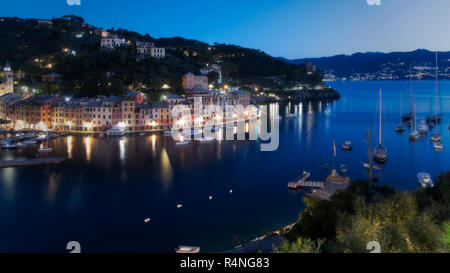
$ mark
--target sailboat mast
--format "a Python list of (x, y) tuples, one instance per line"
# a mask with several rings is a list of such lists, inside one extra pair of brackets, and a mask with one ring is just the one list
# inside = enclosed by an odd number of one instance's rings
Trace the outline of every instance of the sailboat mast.
[(437, 131), (438, 115), (438, 55), (437, 57), (438, 53), (436, 50), (436, 80), (435, 78), (436, 82), (436, 94), (435, 98), (436, 102), (436, 115), (435, 119), (436, 123), (436, 129)]
[(409, 72), (410, 88), (410, 110), (414, 110), (412, 109), (413, 107), (413, 99), (412, 84), (412, 77), (411, 64), (410, 67)]
[(381, 93), (381, 89), (380, 87), (380, 91), (379, 94), (380, 98), (379, 102), (380, 100), (379, 111), (380, 114), (379, 119), (380, 119), (379, 122), (379, 142), (380, 146), (382, 142), (382, 134), (381, 136), (382, 132), (381, 125), (382, 113), (381, 106), (382, 108), (382, 103), (381, 98), (382, 100)]
[(402, 122), (403, 108), (403, 91), (401, 91), (401, 110), (400, 119)]

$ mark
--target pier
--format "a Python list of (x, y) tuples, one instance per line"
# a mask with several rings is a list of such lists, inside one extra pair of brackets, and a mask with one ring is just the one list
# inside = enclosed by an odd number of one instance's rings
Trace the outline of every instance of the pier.
[(300, 180), (296, 182), (289, 182), (288, 184), (288, 188), (293, 189), (295, 189), (299, 187), (305, 187), (320, 188), (324, 188), (324, 182), (318, 181), (306, 181)]
[(23, 158), (23, 159), (8, 160), (0, 161), (0, 168), (14, 167), (29, 166), (39, 165), (48, 164), (58, 164), (64, 162), (65, 158), (59, 157), (51, 157), (47, 158), (39, 158), (27, 159)]

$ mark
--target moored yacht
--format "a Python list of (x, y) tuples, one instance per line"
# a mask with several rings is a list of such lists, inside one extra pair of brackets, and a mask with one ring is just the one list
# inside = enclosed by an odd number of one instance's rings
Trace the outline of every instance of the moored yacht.
[(433, 146), (434, 150), (438, 151), (442, 151), (443, 149), (442, 141), (441, 143), (440, 141), (438, 142), (433, 143)]
[[(420, 137), (420, 133), (418, 132), (416, 128), (416, 124), (415, 122), (416, 118), (414, 117), (412, 121), (412, 125), (413, 123), (411, 130), (410, 135), (409, 133), (409, 138), (412, 140), (414, 140)], [(414, 107), (414, 113), (415, 111), (415, 105)]]
[(374, 158), (375, 162), (382, 164), (386, 163), (387, 161), (387, 149), (383, 146), (382, 141), (382, 128), (381, 124), (382, 114), (382, 92), (380, 88), (380, 97), (379, 114), (380, 112), (379, 121), (379, 143), (378, 147), (374, 150)]
[(423, 172), (418, 174), (417, 175), (418, 181), (420, 185), (424, 188), (434, 187), (434, 184), (430, 175), (430, 174)]
[(441, 118), (439, 114), (438, 113), (438, 78), (437, 59), (437, 51), (436, 53), (436, 86), (435, 91), (436, 89), (435, 100), (436, 105), (435, 120), (436, 128), (434, 133), (430, 136), (430, 139), (433, 143), (434, 141), (434, 149), (437, 150), (442, 150), (442, 143), (440, 143), (442, 139), (442, 136), (439, 134), (437, 125)]

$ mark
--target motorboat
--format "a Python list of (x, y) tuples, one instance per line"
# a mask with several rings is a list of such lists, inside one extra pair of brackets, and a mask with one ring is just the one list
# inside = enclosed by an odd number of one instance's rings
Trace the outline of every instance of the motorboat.
[(18, 147), (18, 145), (14, 144), (6, 143), (8, 144), (2, 145), (2, 149), (11, 150), (17, 149)]
[(424, 172), (420, 172), (422, 173), (417, 174), (418, 182), (422, 187), (423, 188), (427, 188), (434, 187), (434, 184), (431, 177), (429, 173)]
[(295, 118), (298, 116), (294, 113), (288, 113), (287, 115), (286, 113), (286, 118)]
[(442, 140), (442, 136), (437, 132), (433, 133), (430, 137), (430, 140), (433, 142), (440, 142)]
[(432, 144), (434, 145), (433, 146), (434, 150), (438, 151), (442, 151), (443, 150), (443, 146), (441, 142), (436, 142)]
[(185, 140), (183, 136), (182, 135), (176, 143), (176, 145), (185, 145), (190, 143), (190, 140), (188, 139)]
[(423, 119), (418, 129), (419, 134), (427, 134), (428, 132), (428, 126), (426, 125), (424, 120)]
[(341, 150), (347, 151), (351, 151), (353, 149), (352, 142), (350, 141), (345, 141), (344, 144), (341, 145)]
[(114, 127), (112, 128), (107, 130), (107, 136), (121, 136), (125, 135), (125, 133), (126, 129), (122, 127)]
[(52, 152), (53, 150), (53, 148), (47, 147), (43, 147), (41, 148), (37, 151), (44, 153)]
[(200, 247), (192, 246), (180, 246), (175, 249), (176, 254), (177, 253), (189, 254), (192, 253), (199, 253), (200, 251)]
[(345, 164), (341, 164), (340, 166), (340, 170), (342, 174), (346, 174), (348, 170), (347, 166)]
[(397, 133), (401, 133), (405, 131), (405, 127), (403, 123), (402, 123), (398, 125), (397, 125), (395, 129), (395, 130)]

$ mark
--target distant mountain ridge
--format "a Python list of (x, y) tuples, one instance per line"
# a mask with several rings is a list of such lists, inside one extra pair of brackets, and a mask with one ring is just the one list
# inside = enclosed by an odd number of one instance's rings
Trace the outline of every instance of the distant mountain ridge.
[[(348, 77), (356, 74), (375, 73), (382, 71), (389, 70), (393, 73), (400, 74), (407, 72), (410, 66), (424, 66), (435, 67), (435, 52), (423, 49), (420, 49), (408, 52), (392, 52), (388, 53), (376, 52), (357, 53), (349, 55), (339, 55), (328, 57), (295, 59), (291, 60), (283, 58), (278, 58), (292, 64), (301, 64), (310, 61), (319, 69), (328, 73), (332, 73), (338, 77)], [(445, 52), (438, 52), (438, 65), (441, 69), (450, 67), (450, 51)]]

